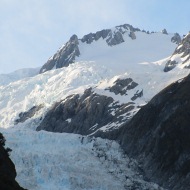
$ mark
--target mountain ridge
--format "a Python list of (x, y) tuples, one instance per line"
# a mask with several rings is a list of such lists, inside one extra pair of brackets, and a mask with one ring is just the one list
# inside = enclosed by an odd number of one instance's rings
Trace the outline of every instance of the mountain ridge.
[[(124, 36), (127, 36), (133, 40), (137, 40), (135, 39), (138, 38), (135, 33), (137, 32), (141, 32), (148, 35), (155, 34), (157, 34), (155, 32), (151, 32), (151, 34), (149, 31), (141, 30), (138, 28), (136, 28), (129, 24), (123, 24), (125, 25), (120, 25), (115, 27), (111, 29), (104, 29), (95, 33), (90, 33), (86, 35), (85, 35), (80, 39), (74, 34), (67, 43), (60, 48), (57, 53), (53, 56), (44, 64), (40, 70), (40, 74), (41, 73), (45, 72), (54, 68), (54, 69), (63, 67), (67, 67), (68, 65), (73, 63), (76, 62), (77, 57), (78, 57), (82, 56), (80, 51), (79, 42), (88, 44), (88, 45), (100, 40), (101, 39), (105, 40), (106, 44), (111, 47), (119, 45), (125, 42), (126, 41)], [(180, 38), (179, 34), (175, 33), (174, 36), (172, 33), (170, 41), (177, 44), (179, 43), (181, 38)], [(160, 32), (160, 33), (164, 35), (169, 35), (165, 29)]]
[[(189, 77), (185, 78), (190, 72), (182, 67), (177, 66), (168, 72), (163, 71), (171, 57), (172, 53), (181, 46), (186, 38), (181, 43), (179, 34), (170, 34), (165, 29), (159, 33), (150, 33), (128, 25), (121, 25), (109, 30), (103, 30), (96, 33), (91, 33), (80, 39), (75, 35), (53, 55), (41, 69), (41, 74), (4, 84), (0, 86), (0, 126), (8, 140), (8, 146), (13, 149), (11, 156), (18, 170), (18, 180), (21, 185), (32, 190), (41, 189), (53, 188), (58, 189), (74, 189), (79, 190), (91, 187), (95, 189), (99, 187), (97, 183), (98, 178), (93, 177), (93, 171), (99, 172), (106, 180), (105, 184), (101, 181), (102, 186), (110, 190), (110, 178), (113, 183), (113, 188), (118, 184), (121, 189), (152, 189), (157, 190), (164, 189), (188, 189), (189, 172), (188, 135), (188, 118), (189, 92), (188, 88)], [(92, 159), (94, 168), (88, 167), (92, 164), (89, 159), (85, 167), (85, 157)], [(116, 148), (123, 153), (117, 158)], [(188, 45), (183, 48), (189, 57)], [(83, 175), (76, 175), (76, 168)], [(179, 129), (175, 122), (179, 124), (184, 121)], [(67, 150), (67, 146), (77, 151)], [(80, 147), (82, 158), (77, 150)], [(76, 167), (76, 164), (80, 163), (81, 168)], [(123, 150), (118, 149), (119, 143)], [(88, 178), (92, 183), (86, 183)], [(133, 172), (129, 174), (124, 170)], [(130, 169), (131, 165), (134, 170)], [(110, 141), (102, 139), (110, 139)]]

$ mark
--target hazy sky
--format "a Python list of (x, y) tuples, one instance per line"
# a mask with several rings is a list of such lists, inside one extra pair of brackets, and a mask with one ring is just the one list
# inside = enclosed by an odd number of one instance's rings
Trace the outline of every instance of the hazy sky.
[(189, 23), (190, 13), (189, 9), (190, 5), (190, 0), (0, 0), (0, 73), (6, 73), (17, 69), (24, 68), (37, 67), (43, 65), (51, 55), (53, 55), (61, 45), (68, 41), (68, 40), (72, 34), (77, 34), (79, 38), (88, 33), (112, 27), (116, 25), (127, 23), (139, 28), (152, 31), (159, 31), (165, 27), (169, 32), (177, 32), (181, 34), (186, 34), (190, 29), (190, 21)]

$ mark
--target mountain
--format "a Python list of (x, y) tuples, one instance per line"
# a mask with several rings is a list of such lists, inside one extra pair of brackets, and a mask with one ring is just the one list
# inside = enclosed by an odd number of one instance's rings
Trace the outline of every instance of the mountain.
[(122, 147), (126, 150), (127, 154), (135, 158), (138, 158), (148, 178), (154, 179), (154, 181), (168, 189), (177, 190), (189, 189), (190, 185), (190, 159), (189, 161), (190, 153), (190, 128), (189, 124), (190, 118), (190, 112), (188, 111), (190, 106), (190, 92), (189, 88), (190, 82), (190, 74), (185, 78), (177, 81), (166, 88), (159, 93), (133, 117), (131, 121), (123, 126), (118, 139), (121, 143)]
[(186, 68), (190, 68), (190, 61), (189, 63), (190, 57), (190, 33), (186, 35), (182, 41), (175, 50), (171, 57), (170, 58), (167, 62), (166, 65), (164, 69), (165, 72), (167, 72), (171, 70), (177, 66), (177, 67)]
[(163, 189), (189, 189), (189, 171), (188, 160), (189, 154), (188, 125), (188, 91), (187, 87), (189, 79), (185, 77), (190, 73), (189, 69), (178, 66), (168, 72), (165, 69), (172, 57), (178, 57), (171, 54), (181, 48), (187, 58), (189, 56), (187, 39), (188, 35), (183, 40), (178, 33), (170, 34), (165, 29), (160, 32), (150, 32), (138, 29), (130, 25), (125, 24), (86, 35), (80, 39), (75, 34), (38, 70), (39, 74), (35, 74), (31, 77), (23, 78), (19, 80), (5, 83), (0, 86), (0, 127), (7, 140), (7, 144), (12, 150), (10, 157), (15, 163), (18, 173), (17, 180), (23, 187), (34, 190), (39, 189), (95, 189), (150, 189), (154, 190)]
[(58, 68), (66, 67), (70, 64), (75, 62), (84, 61), (93, 61), (99, 64), (106, 64), (113, 65), (114, 69), (119, 70), (118, 74), (122, 70), (126, 63), (134, 64), (146, 61), (150, 62), (159, 60), (168, 56), (170, 56), (176, 45), (179, 41), (176, 36), (176, 34), (169, 34), (163, 31), (162, 32), (154, 33), (146, 32), (127, 24), (117, 26), (111, 29), (106, 29), (99, 31), (95, 33), (91, 33), (84, 36), (80, 39), (75, 35), (72, 36), (68, 42), (64, 45), (44, 64), (40, 70), (40, 73), (46, 72), (46, 71)]

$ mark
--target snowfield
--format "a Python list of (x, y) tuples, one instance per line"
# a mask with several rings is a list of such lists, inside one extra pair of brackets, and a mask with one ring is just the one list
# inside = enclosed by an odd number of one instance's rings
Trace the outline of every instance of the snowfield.
[(38, 74), (40, 69), (41, 68), (27, 68), (25, 69), (21, 69), (8, 74), (0, 74), (0, 86), (4, 85), (8, 85), (9, 83), (17, 81), (23, 79), (23, 78), (32, 77)]
[(27, 111), (34, 106), (43, 104), (44, 106), (34, 118), (40, 118), (48, 109), (54, 103), (61, 100), (72, 94), (82, 94), (85, 89), (92, 87), (96, 93), (111, 96), (115, 101), (119, 101), (121, 103), (126, 103), (130, 101), (130, 93), (126, 96), (116, 95), (105, 90), (106, 88), (111, 87), (118, 78), (131, 78), (139, 84), (138, 88), (143, 91), (143, 97), (136, 100), (136, 105), (143, 105), (146, 103), (155, 95), (165, 87), (175, 81), (184, 77), (189, 73), (188, 69), (175, 68), (171, 72), (167, 73), (163, 72), (163, 69), (165, 61), (162, 63), (158, 62), (154, 63), (148, 63), (150, 62), (132, 65), (128, 64), (128, 69), (123, 71), (120, 75), (116, 76), (112, 67), (112, 65), (106, 64), (99, 66), (93, 62), (80, 62), (72, 64), (67, 67), (47, 72), (30, 78), (26, 78), (9, 84), (10, 85), (0, 86), (0, 128), (8, 128), (14, 125), (14, 121), (18, 118), (18, 114), (22, 112)]

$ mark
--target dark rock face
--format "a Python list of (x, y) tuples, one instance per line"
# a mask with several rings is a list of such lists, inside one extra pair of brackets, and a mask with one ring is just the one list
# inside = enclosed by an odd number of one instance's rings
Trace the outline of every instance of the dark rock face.
[(65, 45), (65, 46), (56, 53), (53, 57), (53, 58), (48, 60), (43, 66), (40, 70), (40, 73), (43, 73), (54, 68), (60, 68), (65, 67), (74, 62), (76, 57), (77, 57), (81, 54), (80, 53), (78, 46), (78, 37), (75, 35), (73, 35), (70, 39)]
[(123, 148), (127, 153), (129, 155), (139, 160), (147, 178), (154, 181), (163, 187), (174, 190), (179, 190), (190, 189), (190, 113), (189, 109), (190, 107), (190, 75), (181, 82), (177, 82), (169, 86), (153, 98), (148, 104), (141, 108), (139, 112), (126, 124), (123, 127), (118, 138)]
[[(180, 64), (183, 64), (187, 62), (188, 60), (189, 62), (190, 56), (190, 32), (182, 41), (179, 45), (175, 50), (172, 56), (171, 55), (171, 59), (174, 55), (182, 54), (181, 57), (182, 58), (183, 58), (187, 56), (187, 58)], [(166, 64), (166, 65), (164, 69), (165, 72), (167, 72), (173, 69), (178, 63), (176, 60), (172, 60), (170, 59)], [(178, 38), (176, 34), (176, 37), (174, 36), (173, 40), (177, 38)], [(184, 67), (187, 68), (189, 68), (189, 66)]]
[(36, 113), (37, 112), (44, 107), (43, 106), (41, 103), (41, 105), (35, 106), (31, 108), (31, 109), (26, 112), (22, 112), (19, 114), (19, 118), (15, 120), (15, 124), (22, 123), (26, 121), (28, 119), (34, 116)]
[[(120, 105), (116, 102), (114, 102), (113, 98), (93, 93), (91, 89), (87, 89), (81, 97), (79, 95), (75, 95), (68, 97), (65, 101), (56, 103), (52, 108), (46, 115), (39, 126), (37, 128), (38, 131), (43, 130), (55, 132), (60, 132), (75, 133), (85, 135), (93, 134), (95, 137), (97, 132), (98, 136), (102, 136), (104, 132), (102, 131), (98, 131), (98, 129), (104, 126), (109, 125), (113, 123), (123, 123), (128, 121), (131, 116), (129, 115), (124, 117), (123, 114), (130, 112), (134, 109), (134, 103), (130, 102), (126, 104)], [(114, 110), (114, 115), (113, 113)]]
[(108, 39), (106, 41), (109, 46), (112, 46), (117, 45), (124, 42), (123, 36), (121, 32), (119, 31), (112, 33), (111, 31), (108, 35)]
[(111, 92), (115, 93), (116, 95), (118, 94), (123, 95), (127, 95), (127, 91), (133, 89), (137, 86), (139, 85), (130, 78), (125, 78), (127, 79), (122, 79), (122, 80), (120, 79), (116, 80), (113, 86), (105, 90), (109, 90)]
[(130, 36), (132, 40), (135, 40), (136, 38), (136, 36), (134, 32), (132, 30), (129, 35), (129, 38)]
[(173, 61), (169, 60), (166, 64), (164, 68), (164, 72), (167, 72), (171, 70), (176, 67), (177, 63), (178, 64), (175, 60)]
[(181, 41), (181, 36), (177, 33), (176, 32), (172, 38), (171, 37), (171, 42), (178, 44), (180, 44), (182, 40)]
[(106, 30), (99, 31), (95, 33), (91, 33), (89, 34), (84, 36), (81, 40), (83, 43), (87, 42), (85, 43), (90, 44), (95, 40), (96, 41), (100, 39), (101, 38), (105, 39), (111, 31), (110, 29), (104, 29)]
[(16, 174), (15, 167), (13, 163), (10, 159), (7, 152), (2, 144), (2, 134), (0, 133), (0, 166), (0, 189), (3, 190), (24, 190), (24, 189), (20, 187), (16, 181), (15, 182)]
[(123, 35), (125, 32), (126, 34), (126, 30), (130, 31), (130, 35), (129, 35), (132, 39), (136, 39), (135, 33), (133, 32), (140, 31), (140, 29), (136, 28), (135, 28), (131, 25), (127, 24), (123, 24), (125, 25), (116, 26), (114, 33), (113, 31), (109, 29), (104, 29), (106, 30), (99, 31), (95, 33), (91, 33), (87, 35), (86, 35), (80, 40), (84, 43), (90, 44), (94, 41), (96, 41), (100, 39), (100, 38), (104, 39), (107, 38), (106, 41), (109, 46), (112, 46), (117, 45), (124, 42)]
[(143, 90), (139, 91), (138, 89), (137, 91), (131, 99), (133, 101), (134, 101), (138, 98), (142, 97), (143, 95)]
[(164, 29), (163, 28), (162, 33), (167, 35), (168, 33), (166, 29)]
[(73, 35), (70, 39), (65, 45), (65, 46), (60, 49), (57, 53), (44, 64), (40, 70), (40, 74), (50, 70), (59, 68), (66, 67), (70, 64), (74, 63), (76, 58), (80, 56), (80, 52), (78, 44), (80, 40), (83, 43), (91, 44), (91, 43), (100, 39), (100, 38), (105, 39), (106, 43), (110, 46), (114, 46), (120, 44), (124, 42), (123, 36), (126, 32), (130, 32), (129, 36), (134, 40), (136, 37), (135, 33), (136, 31), (140, 31), (140, 29), (136, 28), (135, 29), (132, 25), (126, 24), (118, 26), (116, 26), (113, 30), (109, 29), (105, 29), (97, 32), (95, 33), (90, 33), (86, 35), (81, 39), (80, 39), (75, 35)]

